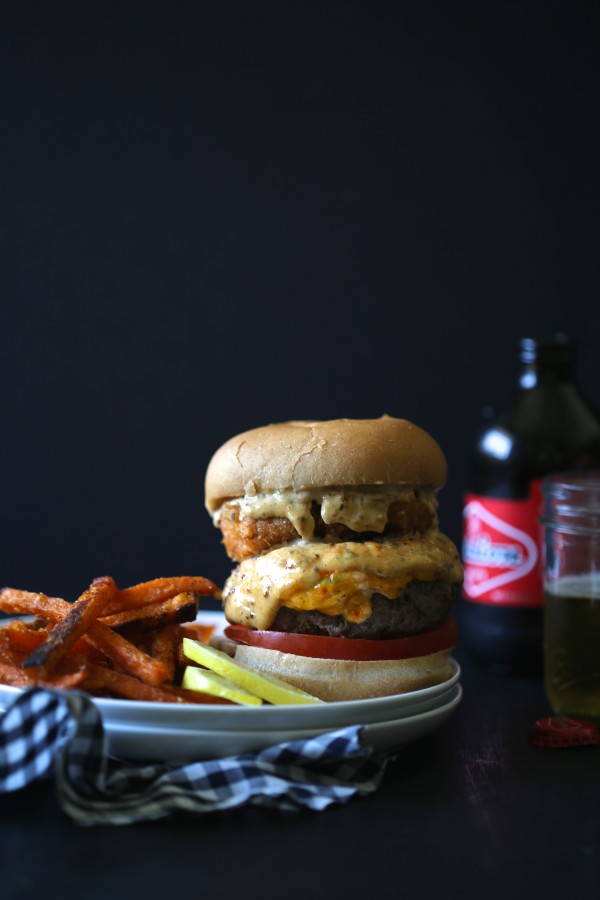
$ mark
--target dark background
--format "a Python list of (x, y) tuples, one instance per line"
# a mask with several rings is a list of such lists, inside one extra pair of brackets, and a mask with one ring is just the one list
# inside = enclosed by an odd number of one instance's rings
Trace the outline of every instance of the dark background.
[(517, 339), (563, 329), (579, 341), (579, 380), (599, 403), (598, 330), (599, 11), (594, 2), (460, 3), (247, 2), (2, 4), (0, 10), (1, 190), (0, 279), (2, 313), (0, 583), (75, 598), (96, 575), (112, 574), (121, 586), (160, 575), (203, 574), (222, 582), (229, 566), (203, 505), (203, 474), (212, 453), (230, 435), (255, 425), (292, 418), (371, 417), (386, 413), (414, 420), (432, 432), (449, 456), (450, 480), (441, 498), (442, 527), (458, 541), (468, 456), (483, 404), (504, 405), (515, 383)]

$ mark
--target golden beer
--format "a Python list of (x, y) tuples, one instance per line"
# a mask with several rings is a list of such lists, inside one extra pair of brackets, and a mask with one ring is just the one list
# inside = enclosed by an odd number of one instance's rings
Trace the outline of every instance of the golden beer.
[(600, 572), (566, 577), (552, 584), (546, 584), (545, 593), (544, 622), (544, 678), (547, 697), (555, 713), (559, 715), (600, 718)]

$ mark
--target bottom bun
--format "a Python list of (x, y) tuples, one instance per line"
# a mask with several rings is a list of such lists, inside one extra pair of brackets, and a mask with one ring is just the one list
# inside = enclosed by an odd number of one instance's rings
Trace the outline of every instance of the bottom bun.
[(444, 650), (425, 656), (396, 660), (360, 661), (313, 658), (256, 647), (238, 644), (235, 650), (235, 660), (263, 672), (274, 675), (294, 686), (326, 701), (341, 701), (371, 698), (409, 692), (442, 683), (451, 677), (450, 650)]

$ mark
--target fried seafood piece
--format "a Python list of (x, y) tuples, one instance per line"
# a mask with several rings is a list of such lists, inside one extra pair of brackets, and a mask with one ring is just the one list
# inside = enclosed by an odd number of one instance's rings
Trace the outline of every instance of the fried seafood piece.
[[(299, 534), (287, 518), (279, 517), (256, 519), (242, 515), (236, 503), (227, 503), (222, 509), (219, 521), (219, 526), (222, 532), (225, 549), (230, 558), (237, 562), (260, 554), (299, 538)], [(435, 513), (428, 505), (416, 498), (404, 501), (396, 501), (389, 506), (387, 523), (384, 534), (400, 534), (425, 533), (435, 519)], [(340, 523), (326, 524), (321, 517), (319, 506), (315, 503), (312, 507), (312, 513), (315, 523), (314, 536), (316, 540), (335, 541), (357, 541), (378, 539), (378, 532), (357, 532)]]
[(298, 534), (289, 520), (279, 517), (264, 519), (253, 519), (249, 517), (240, 515), (238, 510), (232, 505), (228, 504), (228, 508), (222, 512), (219, 524), (223, 535), (223, 543), (229, 557), (237, 562), (260, 554), (297, 538)]

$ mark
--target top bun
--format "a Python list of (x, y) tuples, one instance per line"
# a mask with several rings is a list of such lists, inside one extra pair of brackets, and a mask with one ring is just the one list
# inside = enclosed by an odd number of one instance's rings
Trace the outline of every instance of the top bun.
[(212, 512), (229, 499), (279, 490), (295, 490), (339, 486), (394, 485), (418, 485), (439, 488), (445, 484), (447, 473), (446, 460), (439, 446), (429, 434), (409, 421), (385, 415), (378, 419), (342, 419), (318, 422), (296, 421), (259, 427), (231, 438), (216, 451), (209, 464), (205, 482), (206, 507)]

